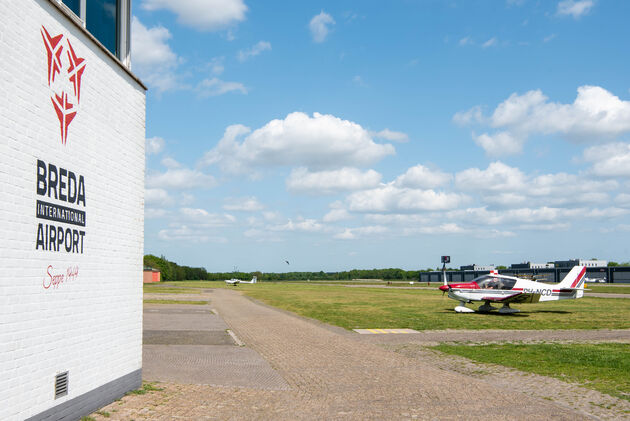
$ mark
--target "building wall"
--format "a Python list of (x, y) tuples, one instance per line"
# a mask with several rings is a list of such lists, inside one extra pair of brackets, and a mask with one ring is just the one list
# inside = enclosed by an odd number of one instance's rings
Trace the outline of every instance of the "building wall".
[[(114, 396), (139, 385), (142, 359), (142, 287), (144, 179), (145, 90), (55, 7), (46, 0), (5, 0), (0, 3), (0, 87), (2, 94), (0, 105), (0, 263), (0, 420), (19, 420), (47, 415), (56, 418), (60, 407), (69, 418), (76, 418), (78, 404), (87, 410), (86, 401), (98, 405), (103, 396)], [(77, 182), (83, 178), (84, 201), (70, 201), (68, 186), (55, 194), (37, 194), (43, 185), (41, 162), (47, 171), (54, 166), (68, 185), (72, 171)], [(77, 112), (69, 125), (65, 145), (62, 140), (60, 120), (53, 104), (54, 92), (71, 93)], [(65, 65), (55, 76), (57, 82), (50, 84), (48, 58), (42, 27), (52, 36), (62, 35), (63, 51), (59, 56)], [(68, 77), (68, 40), (78, 58), (84, 58), (85, 68), (81, 78), (80, 97), (76, 98), (72, 82)], [(37, 215), (37, 201), (75, 210), (74, 222), (50, 220), (52, 213), (44, 211)], [(69, 371), (68, 395), (54, 398), (54, 376)], [(69, 234), (59, 246), (57, 235), (52, 247), (48, 237), (51, 225)], [(84, 227), (75, 215), (84, 212)], [(64, 194), (68, 200), (60, 200), (59, 193)]]
[(149, 283), (160, 282), (160, 277), (161, 273), (159, 271), (155, 271), (145, 270), (143, 276), (143, 283)]

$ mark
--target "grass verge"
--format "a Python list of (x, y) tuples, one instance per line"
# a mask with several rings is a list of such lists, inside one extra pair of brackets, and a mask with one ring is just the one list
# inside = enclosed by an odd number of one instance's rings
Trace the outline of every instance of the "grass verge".
[(172, 287), (163, 287), (144, 285), (143, 290), (144, 293), (167, 294), (201, 294), (201, 290), (192, 288), (188, 289)]
[(127, 395), (143, 395), (149, 392), (158, 391), (162, 391), (165, 389), (154, 386), (154, 383), (147, 382), (143, 382), (143, 384), (142, 388), (134, 390), (128, 392)]
[(594, 284), (590, 283), (586, 286), (587, 292), (604, 293), (627, 294), (630, 296), (630, 287), (626, 286), (605, 285), (599, 284)]
[(504, 365), (523, 371), (556, 378), (602, 392), (606, 394), (630, 401), (630, 345), (615, 343), (583, 344), (504, 344), (458, 345), (442, 344), (431, 348), (448, 354), (462, 356), (475, 361)]
[(170, 300), (164, 299), (166, 300), (156, 299), (146, 299), (142, 301), (145, 303), (143, 304), (180, 304), (201, 305), (205, 305), (209, 302), (206, 301), (190, 300)]

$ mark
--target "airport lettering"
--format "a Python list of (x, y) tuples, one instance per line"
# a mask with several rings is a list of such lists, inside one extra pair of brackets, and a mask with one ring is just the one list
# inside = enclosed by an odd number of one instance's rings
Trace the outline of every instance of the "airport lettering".
[[(85, 230), (64, 226), (63, 224), (86, 227), (86, 211), (74, 208), (78, 206), (86, 207), (85, 181), (84, 176), (38, 159), (36, 167), (36, 191), (37, 195), (64, 202), (75, 207), (66, 206), (36, 199), (36, 218), (54, 222), (38, 223), (36, 235), (36, 250), (83, 254)], [(50, 281), (49, 286), (55, 282)]]
[(47, 196), (51, 199), (54, 194), (54, 198), (69, 203), (85, 206), (85, 184), (84, 177), (80, 174), (77, 182), (77, 177), (73, 172), (63, 168), (58, 168), (52, 164), (47, 164), (41, 160), (37, 160), (37, 194), (41, 196)]

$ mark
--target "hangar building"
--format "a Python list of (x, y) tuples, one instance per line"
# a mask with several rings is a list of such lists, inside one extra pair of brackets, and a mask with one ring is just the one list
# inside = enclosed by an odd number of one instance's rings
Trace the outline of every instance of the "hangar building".
[(141, 385), (142, 349), (142, 302), (145, 110), (145, 86), (131, 73), (129, 57), (130, 0), (4, 0), (0, 2), (0, 88), (3, 94), (0, 103), (0, 268), (0, 420), (78, 419)]

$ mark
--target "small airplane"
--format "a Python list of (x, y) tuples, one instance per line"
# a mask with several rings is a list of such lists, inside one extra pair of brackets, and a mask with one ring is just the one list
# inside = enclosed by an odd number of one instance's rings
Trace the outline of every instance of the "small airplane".
[(253, 276), (252, 280), (250, 281), (242, 281), (239, 279), (233, 278), (229, 280), (225, 280), (226, 284), (233, 286), (237, 286), (240, 283), (249, 284), (253, 284), (257, 283), (257, 276)]
[[(448, 297), (461, 302), (454, 310), (459, 313), (470, 313), (475, 311), (465, 305), (474, 301), (484, 301), (483, 305), (478, 308), (477, 312), (489, 312), (495, 310), (503, 314), (515, 313), (521, 310), (510, 308), (510, 303), (535, 303), (539, 302), (582, 298), (584, 293), (586, 266), (574, 266), (560, 283), (553, 285), (517, 277), (498, 274), (495, 269), (488, 274), (480, 276), (467, 283), (447, 283), (445, 272), (443, 270), (443, 285), (438, 288), (444, 292), (448, 292)], [(504, 304), (502, 308), (493, 307), (492, 303)]]

